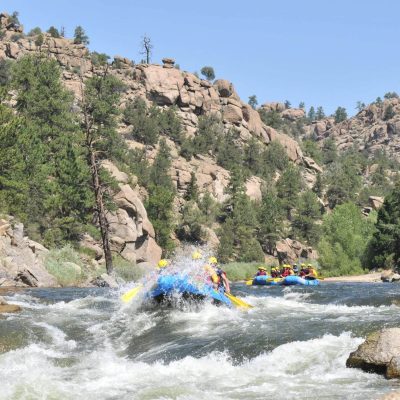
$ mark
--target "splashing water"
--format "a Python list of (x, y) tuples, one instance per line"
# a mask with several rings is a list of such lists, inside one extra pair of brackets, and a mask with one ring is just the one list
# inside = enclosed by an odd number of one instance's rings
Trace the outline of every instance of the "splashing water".
[[(176, 399), (180, 400), (211, 399), (376, 399), (382, 394), (399, 387), (398, 381), (387, 381), (380, 376), (345, 367), (346, 358), (362, 341), (367, 333), (384, 326), (397, 326), (400, 322), (399, 307), (394, 304), (400, 297), (400, 288), (386, 285), (350, 284), (323, 284), (318, 287), (258, 288), (235, 284), (232, 291), (256, 307), (247, 312), (215, 306), (208, 302), (195, 306), (183, 303), (180, 308), (146, 307), (139, 300), (127, 305), (120, 302), (120, 292), (106, 289), (37, 289), (12, 294), (5, 299), (24, 307), (21, 313), (8, 315), (0, 321), (0, 400), (19, 399)], [(202, 268), (187, 259), (174, 262), (170, 271), (196, 275)]]

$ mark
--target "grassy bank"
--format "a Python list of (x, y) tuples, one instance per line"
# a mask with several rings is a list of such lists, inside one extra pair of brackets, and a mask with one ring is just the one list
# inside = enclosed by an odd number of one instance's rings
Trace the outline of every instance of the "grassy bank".
[(228, 279), (231, 281), (236, 281), (245, 280), (250, 278), (254, 276), (257, 271), (257, 267), (263, 264), (255, 262), (250, 263), (240, 262), (234, 262), (226, 264), (221, 266), (223, 270), (227, 273)]

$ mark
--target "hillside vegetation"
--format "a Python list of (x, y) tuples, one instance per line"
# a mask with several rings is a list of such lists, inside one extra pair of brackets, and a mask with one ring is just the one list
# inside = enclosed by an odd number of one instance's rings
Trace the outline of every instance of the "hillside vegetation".
[[(24, 223), (29, 236), (51, 249), (70, 245), (84, 252), (83, 236), (102, 246), (107, 265), (112, 262), (110, 253), (117, 253), (129, 261), (150, 261), (137, 252), (141, 227), (134, 238), (115, 239), (109, 221), (121, 221), (121, 173), (128, 177), (123, 183), (135, 189), (143, 204), (134, 205), (150, 222), (143, 225), (150, 238), (154, 228), (154, 239), (167, 257), (181, 241), (210, 245), (215, 248), (221, 262), (263, 262), (266, 254), (291, 262), (307, 258), (317, 249), (321, 266), (327, 275), (360, 273), (367, 268), (399, 267), (399, 164), (391, 142), (400, 127), (400, 104), (395, 94), (360, 110), (358, 115), (349, 120), (340, 106), (334, 116), (326, 117), (322, 109), (292, 108), (289, 103), (267, 103), (258, 108), (255, 95), (248, 105), (242, 102), (228, 81), (201, 80), (193, 74), (175, 68), (173, 60), (166, 59), (163, 66), (134, 63), (120, 57), (111, 62), (109, 56), (86, 50), (82, 34), (73, 41), (64, 38), (57, 32), (32, 31), (28, 38), (1, 14), (0, 79), (0, 213), (13, 215)], [(282, 239), (302, 242), (302, 250), (293, 255), (280, 251)], [(376, 212), (370, 206), (371, 196), (386, 198), (381, 209)], [(372, 125), (382, 127), (373, 142), (368, 127)], [(143, 222), (143, 218), (126, 212), (127, 217)], [(73, 68), (79, 53), (83, 61)], [(110, 256), (107, 261), (107, 242)]]

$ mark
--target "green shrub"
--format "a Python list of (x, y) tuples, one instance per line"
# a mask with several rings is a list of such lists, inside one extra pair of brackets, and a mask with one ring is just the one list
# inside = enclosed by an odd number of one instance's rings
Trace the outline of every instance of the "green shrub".
[(31, 29), (28, 34), (28, 36), (34, 36), (38, 35), (42, 33), (42, 31), (40, 27), (36, 27), (32, 29)]
[(372, 213), (367, 219), (362, 215), (360, 210), (355, 204), (349, 203), (337, 206), (332, 213), (325, 216), (323, 221), (322, 228), (323, 233), (320, 241), (318, 245), (318, 249), (320, 257), (318, 261), (321, 265), (325, 276), (335, 276), (355, 274), (360, 274), (364, 272), (363, 263), (365, 250), (370, 239), (375, 231), (374, 223), (376, 218), (376, 213)]
[(117, 277), (121, 278), (125, 281), (135, 281), (141, 278), (145, 275), (147, 271), (145, 269), (138, 266), (134, 263), (126, 260), (120, 256), (117, 255), (113, 257), (113, 261), (114, 271)]
[(96, 251), (90, 248), (86, 247), (80, 247), (78, 250), (80, 254), (88, 256), (90, 258), (94, 259), (96, 256)]
[(221, 267), (227, 274), (229, 280), (232, 281), (246, 280), (254, 276), (257, 271), (257, 267), (262, 263), (253, 262), (249, 263), (243, 262), (233, 262), (226, 264), (222, 265)]
[(78, 253), (69, 245), (62, 248), (50, 250), (47, 254), (44, 261), (45, 267), (49, 273), (55, 277), (58, 283), (62, 286), (74, 286), (82, 282), (86, 277), (81, 260)]

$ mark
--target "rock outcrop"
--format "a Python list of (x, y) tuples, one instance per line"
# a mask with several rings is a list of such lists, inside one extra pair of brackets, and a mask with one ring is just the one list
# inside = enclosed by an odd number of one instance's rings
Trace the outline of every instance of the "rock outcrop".
[(278, 259), (281, 264), (293, 264), (298, 262), (300, 258), (305, 259), (310, 259), (317, 260), (318, 256), (317, 252), (311, 247), (307, 247), (300, 242), (289, 238), (280, 240), (276, 244), (276, 250)]
[(58, 286), (56, 279), (48, 273), (43, 264), (43, 259), (48, 250), (40, 244), (33, 241), (24, 235), (24, 228), (21, 223), (15, 224), (12, 218), (0, 220), (0, 286), (19, 286), (42, 287), (53, 287)]
[(20, 306), (12, 304), (7, 303), (5, 299), (4, 298), (0, 296), (0, 314), (5, 313), (12, 313), (19, 312), (23, 309)]
[(400, 162), (400, 99), (397, 98), (385, 99), (382, 103), (373, 103), (361, 110), (356, 116), (335, 125), (333, 118), (317, 121), (311, 126), (311, 131), (318, 139), (322, 141), (327, 138), (333, 138), (335, 141), (339, 150), (344, 150), (352, 148), (354, 146), (360, 150), (368, 152), (371, 156), (378, 151), (382, 151)]
[(400, 377), (400, 328), (390, 328), (388, 329), (383, 329), (380, 331), (372, 333), (368, 336), (365, 342), (360, 345), (356, 351), (352, 352), (346, 362), (346, 366), (352, 368), (359, 368), (368, 372), (373, 372), (385, 375), (388, 379)]
[(400, 281), (400, 274), (397, 273), (392, 270), (386, 270), (382, 272), (381, 277), (381, 281), (384, 282), (396, 282)]
[[(160, 260), (162, 250), (156, 243), (154, 229), (147, 216), (146, 210), (141, 200), (137, 188), (134, 184), (135, 190), (130, 186), (137, 181), (136, 177), (127, 174), (122, 172), (113, 164), (109, 160), (102, 164), (118, 182), (120, 190), (114, 197), (115, 204), (118, 208), (116, 212), (108, 213), (107, 217), (110, 229), (110, 234), (111, 250), (119, 254), (125, 259), (134, 263), (148, 263), (154, 266)], [(96, 252), (96, 256), (102, 257), (102, 250), (98, 244), (93, 241), (90, 237), (85, 236), (82, 244), (86, 247), (90, 248)]]

